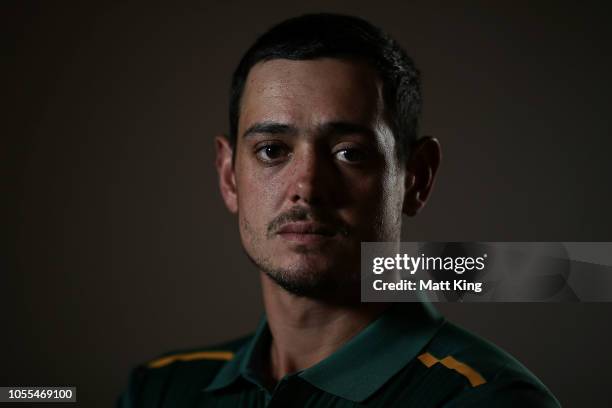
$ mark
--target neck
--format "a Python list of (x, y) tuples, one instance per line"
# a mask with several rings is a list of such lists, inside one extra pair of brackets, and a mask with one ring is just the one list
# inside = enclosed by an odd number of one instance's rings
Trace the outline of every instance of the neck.
[(265, 274), (261, 272), (264, 305), (272, 338), (268, 376), (273, 384), (288, 374), (311, 367), (329, 356), (379, 316), (390, 305), (382, 303), (352, 303), (338, 304), (322, 300), (296, 296), (281, 288)]

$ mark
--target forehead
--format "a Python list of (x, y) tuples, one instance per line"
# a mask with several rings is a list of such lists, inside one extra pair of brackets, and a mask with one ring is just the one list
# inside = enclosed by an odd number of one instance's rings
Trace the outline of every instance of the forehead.
[(382, 85), (375, 70), (364, 62), (327, 58), (312, 60), (295, 60), (277, 59), (256, 64), (249, 72), (242, 97), (239, 127), (242, 131), (254, 122), (269, 121), (294, 124), (301, 127), (315, 126), (334, 121), (349, 121), (365, 125), (374, 125), (381, 120), (383, 108)]

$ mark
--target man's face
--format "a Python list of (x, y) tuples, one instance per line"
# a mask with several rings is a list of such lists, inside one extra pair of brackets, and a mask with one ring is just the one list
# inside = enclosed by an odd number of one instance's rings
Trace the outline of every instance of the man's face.
[(396, 158), (396, 143), (385, 117), (381, 82), (373, 69), (364, 63), (328, 58), (307, 61), (273, 60), (255, 65), (249, 73), (242, 98), (232, 181), (235, 188), (235, 207), (238, 214), (240, 235), (246, 252), (259, 268), (286, 289), (296, 294), (316, 297), (344, 290), (354, 290), (360, 279), (360, 245), (361, 241), (399, 241), (404, 192), (404, 170)]

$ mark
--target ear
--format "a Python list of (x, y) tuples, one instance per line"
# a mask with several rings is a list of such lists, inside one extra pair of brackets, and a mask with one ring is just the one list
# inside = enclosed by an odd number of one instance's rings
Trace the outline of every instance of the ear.
[(407, 216), (415, 216), (423, 208), (426, 203), (433, 186), (436, 174), (440, 164), (441, 158), (441, 149), (438, 140), (432, 137), (427, 136), (418, 140), (413, 147), (410, 156), (406, 162), (406, 181), (403, 211)]
[(216, 158), (216, 167), (219, 179), (219, 185), (222, 196), (226, 206), (231, 213), (236, 213), (238, 209), (238, 201), (237, 196), (235, 176), (233, 164), (233, 150), (229, 141), (225, 136), (220, 135), (215, 138)]

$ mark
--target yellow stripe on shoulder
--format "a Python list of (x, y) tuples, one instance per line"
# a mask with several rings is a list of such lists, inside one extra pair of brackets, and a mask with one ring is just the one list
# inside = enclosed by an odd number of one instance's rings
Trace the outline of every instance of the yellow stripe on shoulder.
[(427, 352), (417, 357), (428, 369), (437, 363), (439, 363), (450, 369), (454, 370), (468, 379), (468, 380), (473, 388), (486, 383), (486, 381), (480, 373), (468, 365), (455, 359), (455, 358), (449, 355), (440, 360), (431, 354)]
[(199, 352), (184, 353), (162, 357), (152, 361), (147, 364), (148, 368), (159, 368), (177, 361), (209, 360), (220, 360), (227, 361), (233, 359), (235, 353), (228, 351), (203, 351)]

